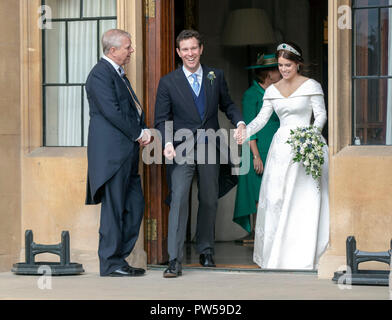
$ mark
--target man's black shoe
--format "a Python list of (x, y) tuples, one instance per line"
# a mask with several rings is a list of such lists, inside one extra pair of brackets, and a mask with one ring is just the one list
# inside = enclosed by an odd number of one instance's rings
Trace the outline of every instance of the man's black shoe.
[(182, 265), (179, 263), (178, 263), (176, 259), (169, 261), (168, 267), (167, 267), (163, 273), (163, 277), (166, 278), (174, 278), (182, 275)]
[(143, 275), (145, 274), (145, 269), (133, 267), (128, 265), (128, 270), (133, 274), (136, 276)]
[(107, 276), (116, 277), (124, 277), (141, 276), (145, 274), (145, 270), (140, 268), (136, 268), (129, 266), (124, 266), (114, 271)]
[(216, 267), (212, 254), (201, 254), (199, 259), (200, 263), (203, 267)]

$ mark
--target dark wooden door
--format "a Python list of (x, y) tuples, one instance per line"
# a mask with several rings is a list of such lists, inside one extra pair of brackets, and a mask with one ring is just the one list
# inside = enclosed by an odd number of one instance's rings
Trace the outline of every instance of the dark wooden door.
[[(146, 113), (147, 126), (151, 128), (154, 124), (154, 110), (157, 87), (161, 77), (174, 70), (175, 53), (174, 22), (174, 0), (144, 0), (144, 15), (145, 19), (144, 28), (144, 97)], [(167, 247), (167, 231), (169, 206), (165, 203), (165, 199), (168, 193), (165, 175), (164, 165), (153, 164), (144, 166), (144, 188), (146, 205), (145, 216), (145, 248), (147, 252), (147, 264), (160, 264), (164, 263), (168, 260)]]

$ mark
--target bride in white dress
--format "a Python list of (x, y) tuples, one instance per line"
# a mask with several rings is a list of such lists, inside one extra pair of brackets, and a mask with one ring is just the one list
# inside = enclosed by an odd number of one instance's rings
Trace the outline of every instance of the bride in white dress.
[(246, 133), (235, 130), (235, 136), (238, 143), (242, 144), (246, 138), (261, 130), (268, 121), (274, 110), (279, 117), (280, 127), (273, 138), (269, 151), (261, 184), (255, 231), (254, 252), (254, 262), (262, 268), (269, 269), (303, 269), (312, 270), (317, 269), (319, 259), (327, 247), (329, 238), (328, 168), (328, 146), (324, 147), (324, 162), (319, 190), (316, 182), (311, 175), (306, 175), (304, 165), (292, 161), (293, 157), (291, 146), (286, 143), (290, 135), (290, 129), (310, 125), (312, 112), (314, 116), (314, 125), (321, 130), (326, 122), (326, 114), (323, 91), (319, 83), (300, 74), (303, 64), (301, 49), (294, 42), (278, 45), (277, 56), (282, 78), (279, 82), (270, 86), (265, 92), (263, 105), (259, 114), (247, 127)]

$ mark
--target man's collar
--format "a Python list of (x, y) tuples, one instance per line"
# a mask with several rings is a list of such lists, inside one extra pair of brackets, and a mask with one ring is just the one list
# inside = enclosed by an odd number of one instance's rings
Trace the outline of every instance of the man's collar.
[(121, 75), (118, 69), (121, 68), (123, 70), (121, 66), (119, 65), (111, 59), (105, 55), (103, 55), (102, 58), (108, 61), (113, 67), (119, 75)]
[[(189, 70), (185, 68), (184, 64), (182, 67), (182, 69), (184, 73), (187, 78), (192, 74), (193, 74), (193, 73), (189, 71)], [(201, 64), (200, 63), (199, 67), (196, 72), (193, 72), (196, 74), (201, 77), (202, 77), (203, 71)]]

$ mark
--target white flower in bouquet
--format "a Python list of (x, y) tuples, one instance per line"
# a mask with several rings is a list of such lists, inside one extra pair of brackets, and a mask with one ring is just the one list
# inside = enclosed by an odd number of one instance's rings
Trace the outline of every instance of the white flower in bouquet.
[(321, 176), (322, 172), (322, 166), (324, 162), (323, 146), (326, 144), (323, 142), (320, 130), (314, 126), (310, 126), (308, 127), (298, 127), (294, 130), (290, 130), (290, 136), (286, 143), (290, 144), (292, 148), (294, 156), (293, 157), (293, 161), (302, 163), (305, 167), (305, 171), (307, 175), (311, 174), (314, 179), (318, 181)]

